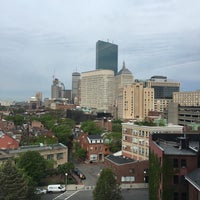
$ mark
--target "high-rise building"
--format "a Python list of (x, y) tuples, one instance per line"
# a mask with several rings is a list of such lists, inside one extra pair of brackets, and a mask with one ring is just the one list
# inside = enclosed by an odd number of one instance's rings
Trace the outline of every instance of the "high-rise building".
[(61, 98), (61, 88), (59, 84), (59, 81), (56, 77), (53, 81), (53, 83), (51, 87), (51, 97), (52, 99), (56, 99)]
[(79, 83), (81, 74), (77, 72), (73, 72), (72, 75), (72, 96), (71, 100), (72, 98), (72, 103), (75, 103), (75, 97), (77, 100), (78, 96), (79, 92), (78, 93), (79, 87)]
[(133, 83), (125, 86), (123, 90), (123, 119), (143, 119), (148, 116), (148, 112), (154, 110), (154, 89), (152, 88), (144, 88), (144, 86), (142, 82), (135, 82)]
[(85, 72), (81, 73), (80, 95), (80, 106), (83, 107), (92, 108), (98, 111), (100, 111), (111, 112), (112, 106), (113, 108), (114, 92), (114, 72), (111, 70), (95, 70), (93, 71)]
[(133, 74), (126, 68), (125, 63), (124, 61), (123, 64), (122, 68), (117, 74), (115, 77), (115, 107), (114, 105), (115, 111), (114, 109), (115, 117), (118, 118), (123, 118), (123, 89), (126, 85), (131, 84), (133, 83), (134, 79)]
[(163, 112), (166, 108), (167, 109), (169, 103), (172, 102), (173, 94), (175, 92), (179, 92), (180, 90), (180, 83), (178, 82), (174, 82), (167, 79), (167, 77), (163, 76), (152, 76), (151, 79), (146, 81), (145, 84), (146, 87), (149, 87), (154, 89), (154, 107), (155, 111)]
[(154, 95), (155, 99), (172, 99), (173, 97), (173, 92), (179, 92), (180, 90), (180, 83), (178, 82), (174, 82), (167, 79), (167, 77), (163, 76), (152, 76), (151, 79), (146, 82), (146, 86), (149, 87), (154, 88)]
[(96, 44), (96, 69), (106, 69), (113, 70), (115, 75), (117, 74), (118, 70), (118, 45), (111, 43), (98, 40)]

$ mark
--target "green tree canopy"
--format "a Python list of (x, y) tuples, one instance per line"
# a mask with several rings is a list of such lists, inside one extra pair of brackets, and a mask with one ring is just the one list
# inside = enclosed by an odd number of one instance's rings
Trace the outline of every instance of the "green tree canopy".
[(62, 175), (66, 174), (64, 173), (71, 174), (73, 169), (74, 169), (74, 164), (70, 162), (63, 164), (58, 166), (58, 173), (60, 174), (64, 174)]
[(13, 116), (6, 116), (5, 119), (6, 120), (14, 122), (14, 123), (16, 126), (20, 125), (21, 126), (25, 121), (23, 116), (19, 114), (17, 114)]
[(87, 150), (86, 150), (83, 148), (81, 148), (79, 143), (77, 142), (73, 142), (73, 157), (74, 159), (78, 159), (85, 160), (87, 155)]
[(19, 168), (23, 169), (26, 174), (31, 177), (34, 183), (38, 184), (43, 177), (45, 177), (46, 173), (46, 170), (48, 165), (46, 160), (41, 156), (39, 152), (33, 151), (28, 151), (22, 154), (21, 154), (17, 160), (17, 164)]
[(121, 150), (121, 145), (122, 133), (120, 132), (110, 132), (112, 133), (108, 133), (105, 135), (105, 139), (106, 143), (109, 147), (111, 152), (113, 152), (113, 153)]
[(89, 135), (93, 135), (100, 134), (102, 133), (102, 128), (98, 127), (94, 121), (90, 120), (87, 121), (82, 123), (81, 128), (85, 133), (86, 131)]
[(118, 184), (117, 183), (117, 179), (116, 181), (115, 175), (112, 170), (113, 169), (108, 168), (104, 168), (102, 171), (98, 180), (95, 188), (93, 192), (93, 199), (96, 200), (100, 200), (104, 199), (109, 200), (122, 200), (123, 198), (121, 194), (121, 191)]
[(24, 200), (28, 199), (27, 194), (28, 196), (28, 186), (27, 182), (25, 178), (19, 171), (10, 159), (1, 166), (0, 171), (0, 194), (4, 197), (0, 197), (3, 200)]

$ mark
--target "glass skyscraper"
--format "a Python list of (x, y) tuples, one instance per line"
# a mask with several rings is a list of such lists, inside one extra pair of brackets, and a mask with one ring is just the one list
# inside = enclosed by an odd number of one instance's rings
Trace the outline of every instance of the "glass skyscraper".
[(98, 40), (96, 44), (96, 69), (106, 69), (113, 70), (115, 75), (117, 75), (118, 69), (118, 45), (111, 43)]

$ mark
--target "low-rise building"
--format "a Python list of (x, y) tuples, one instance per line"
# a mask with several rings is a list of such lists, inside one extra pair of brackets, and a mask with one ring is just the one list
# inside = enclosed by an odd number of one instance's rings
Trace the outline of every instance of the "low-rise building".
[[(199, 162), (199, 134), (152, 134), (150, 137), (150, 147), (149, 170), (149, 193), (150, 199), (157, 199), (159, 200), (164, 199), (199, 200), (199, 188), (195, 191), (193, 187), (196, 187), (198, 183), (194, 186), (190, 185), (195, 182), (193, 181), (199, 178), (199, 174), (194, 172), (200, 167)], [(194, 177), (194, 174), (198, 175), (197, 177)], [(189, 181), (189, 186), (187, 185)]]
[(10, 157), (15, 157), (19, 156), (20, 153), (23, 153), (29, 151), (38, 151), (45, 159), (49, 160), (53, 160), (54, 162), (54, 168), (56, 168), (60, 165), (64, 164), (68, 162), (68, 147), (62, 144), (63, 143), (59, 143), (57, 144), (47, 145), (39, 144), (41, 145), (36, 145), (19, 147), (19, 148), (14, 150), (10, 150), (6, 153), (4, 153), (4, 159), (5, 157), (5, 156)]
[(104, 161), (104, 157), (109, 154), (110, 154), (110, 151), (108, 146), (104, 144), (104, 140), (102, 136), (98, 135), (89, 135), (85, 133), (84, 133), (79, 136), (79, 141), (81, 148), (84, 148), (87, 152), (87, 160), (91, 161), (95, 161), (100, 162)]
[(3, 133), (5, 132), (0, 131), (0, 149), (2, 150), (17, 149), (19, 146), (19, 142), (15, 139), (7, 134)]
[(123, 188), (124, 187), (128, 184), (130, 187), (145, 188), (149, 185), (147, 185), (148, 181), (148, 160), (139, 161), (128, 158), (124, 156), (121, 156), (109, 155), (105, 157), (105, 166), (108, 167), (112, 168), (112, 169), (115, 174), (117, 178), (117, 181), (120, 185), (121, 183)]

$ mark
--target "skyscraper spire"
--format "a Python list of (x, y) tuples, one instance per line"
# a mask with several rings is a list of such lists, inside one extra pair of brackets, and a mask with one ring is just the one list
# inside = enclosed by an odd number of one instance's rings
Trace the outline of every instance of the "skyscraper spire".
[(123, 69), (127, 68), (125, 66), (125, 61), (123, 61), (123, 65), (122, 69)]

